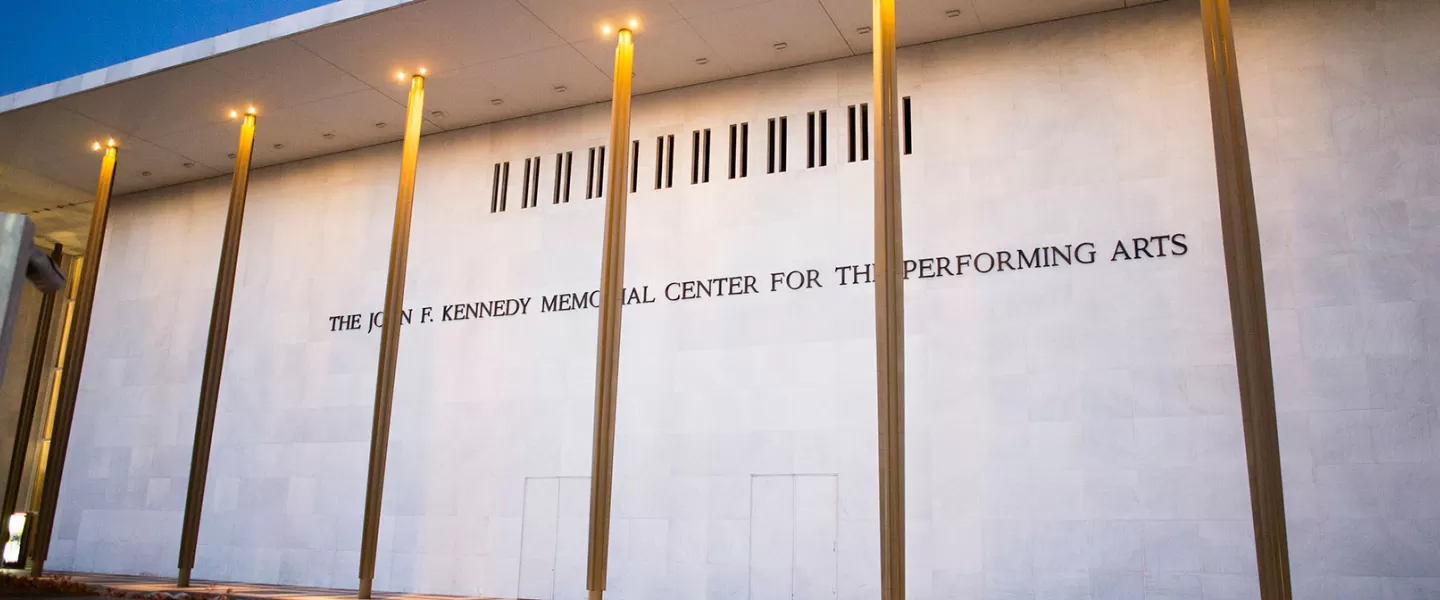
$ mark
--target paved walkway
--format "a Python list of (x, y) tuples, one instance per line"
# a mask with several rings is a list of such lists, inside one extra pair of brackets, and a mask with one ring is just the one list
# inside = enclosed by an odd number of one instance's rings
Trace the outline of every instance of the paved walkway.
[[(129, 592), (154, 593), (152, 592), (223, 594), (239, 599), (313, 600), (355, 600), (356, 590), (350, 590), (194, 580), (189, 588), (178, 588), (174, 579), (168, 578), (64, 572), (51, 572), (47, 575), (66, 577), (76, 582)], [(391, 600), (503, 600), (497, 598), (375, 592), (373, 598)]]

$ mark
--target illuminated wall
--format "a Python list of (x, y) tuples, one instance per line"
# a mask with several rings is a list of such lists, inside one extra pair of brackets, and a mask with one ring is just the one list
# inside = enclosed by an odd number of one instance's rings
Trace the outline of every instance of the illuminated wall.
[[(917, 262), (907, 290), (909, 588), (911, 598), (1254, 598), (1257, 593), (1197, 8), (1176, 1), (909, 48), (901, 52), (901, 94), (912, 98), (913, 152), (902, 160), (907, 256)], [(871, 98), (868, 56), (637, 97), (633, 133), (641, 148), (630, 209), (627, 284), (640, 293), (624, 314), (610, 598), (872, 598), (878, 583), (872, 290), (856, 270), (871, 257), (871, 168), (860, 140), (852, 163), (850, 113)], [(1440, 593), (1440, 458), (1435, 373), (1440, 354), (1440, 40), (1432, 32), (1440, 7), (1420, 0), (1367, 3), (1279, 1), (1241, 3), (1236, 16), (1264, 245), (1296, 598), (1426, 598)], [(582, 598), (597, 312), (577, 306), (598, 283), (602, 201), (586, 198), (591, 149), (605, 142), (609, 109), (602, 104), (424, 138), (406, 299), (414, 314), (402, 337), (376, 589), (543, 598)], [(381, 301), (400, 148), (390, 144), (254, 172), (195, 577), (354, 587), (378, 339), (367, 323)], [(50, 565), (54, 569), (170, 575), (174, 571), (203, 348), (228, 181), (215, 179), (116, 199)], [(709, 178), (692, 174), (693, 132), (710, 132)], [(825, 111), (825, 162), (811, 161), (810, 112)], [(746, 167), (730, 177), (730, 125), (744, 127)], [(570, 156), (569, 202), (555, 203), (557, 152)], [(708, 298), (670, 298), (714, 278)], [(769, 133), (782, 116), (785, 144)]]

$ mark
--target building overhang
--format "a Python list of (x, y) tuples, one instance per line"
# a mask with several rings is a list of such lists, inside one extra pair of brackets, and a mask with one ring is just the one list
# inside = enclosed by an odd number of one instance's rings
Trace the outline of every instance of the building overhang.
[[(615, 43), (601, 28), (638, 18), (635, 92), (642, 94), (868, 53), (871, 0), (345, 0), (0, 98), (0, 211), (29, 214), (36, 222), (38, 239), (82, 249), (99, 159), (89, 149), (93, 141), (115, 138), (123, 149), (114, 192), (122, 195), (231, 173), (237, 125), (228, 118), (231, 110), (257, 106), (262, 124), (252, 164), (263, 167), (394, 141), (402, 136), (407, 86), (395, 84), (397, 71), (427, 68), (426, 134), (457, 129), (609, 100)], [(1155, 0), (906, 0), (897, 7), (897, 43), (904, 46), (1147, 3)]]

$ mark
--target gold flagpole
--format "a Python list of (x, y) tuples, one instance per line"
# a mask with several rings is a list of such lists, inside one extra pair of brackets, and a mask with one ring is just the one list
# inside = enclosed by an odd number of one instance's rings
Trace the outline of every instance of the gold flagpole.
[(387, 279), (371, 440), (360, 559), (358, 598), (371, 598), (376, 559), (396, 368), (399, 346), (410, 231), (424, 100), (424, 68), (411, 81), (402, 153), (402, 162)]
[[(225, 352), (251, 162), (256, 123), (255, 107), (249, 107), (242, 119), (229, 205), (223, 238), (205, 357), (190, 468), (178, 564), (178, 587), (188, 587), (194, 564), (217, 407)], [(242, 116), (236, 111), (231, 111), (231, 118)]]
[(104, 151), (90, 227), (86, 239), (87, 246), (81, 269), (80, 283), (73, 307), (65, 367), (62, 373), (59, 392), (53, 417), (51, 440), (46, 463), (34, 542), (32, 575), (41, 576), (50, 544), (62, 473), (64, 468), (91, 318), (118, 153), (115, 140), (111, 139), (103, 146), (97, 142), (92, 149)]
[(622, 312), (627, 191), (626, 178), (629, 148), (630, 108), (634, 49), (631, 29), (620, 29), (617, 42), (609, 146), (613, 157), (609, 167), (602, 259), (600, 312), (596, 376), (594, 437), (587, 574), (587, 587), (591, 600), (602, 600), (607, 581), (616, 407)]
[(877, 399), (879, 454), (879, 492), (881, 557), (881, 599), (886, 600), (904, 600), (905, 588), (904, 337), (904, 280), (899, 162), (897, 79), (894, 0), (873, 0), (873, 80), (875, 116), (873, 141), (874, 167), (874, 193), (875, 297), (877, 369)]
[(1237, 367), (1261, 597), (1265, 600), (1288, 600), (1292, 597), (1271, 358), (1258, 224), (1231, 19), (1229, 0), (1200, 0), (1214, 139), (1222, 234)]

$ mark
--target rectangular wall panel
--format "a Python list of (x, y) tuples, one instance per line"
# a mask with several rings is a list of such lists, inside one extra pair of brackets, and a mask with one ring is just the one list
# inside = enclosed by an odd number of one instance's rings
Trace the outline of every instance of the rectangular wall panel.
[(833, 600), (837, 594), (838, 544), (838, 487), (835, 475), (765, 475), (752, 477), (750, 536), (750, 598), (754, 600)]
[(527, 478), (525, 484), (518, 593), (520, 597), (541, 600), (549, 600), (555, 597), (556, 561), (558, 540), (560, 480), (552, 478)]

